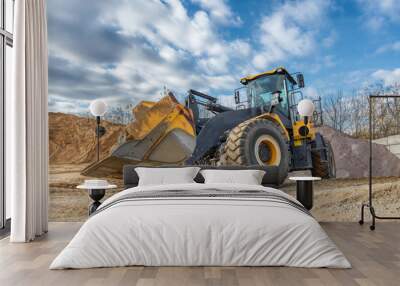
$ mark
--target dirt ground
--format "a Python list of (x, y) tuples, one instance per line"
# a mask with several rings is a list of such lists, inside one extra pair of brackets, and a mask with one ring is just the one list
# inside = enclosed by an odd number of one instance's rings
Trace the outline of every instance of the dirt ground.
[[(360, 217), (360, 204), (368, 199), (368, 179), (332, 179), (315, 182), (314, 187), (314, 208), (311, 210), (315, 218), (320, 221), (358, 221)], [(50, 172), (49, 180), (50, 188), (50, 204), (49, 215), (50, 221), (83, 221), (87, 219), (87, 208), (91, 201), (85, 191), (76, 189), (76, 186), (83, 182), (85, 177), (78, 174), (86, 165), (74, 165), (50, 165)], [(375, 178), (373, 181), (374, 199), (374, 204), (377, 214), (396, 216), (400, 215), (400, 178)], [(291, 195), (295, 196), (296, 183), (287, 181), (280, 189)], [(106, 193), (106, 198), (122, 189), (122, 181), (118, 180), (108, 180), (117, 185), (121, 188)]]
[[(324, 180), (314, 183), (314, 206), (311, 212), (318, 221), (343, 221), (350, 222), (359, 221), (360, 217), (360, 205), (368, 200), (368, 178), (362, 179), (336, 179)], [(374, 199), (373, 204), (378, 215), (387, 216), (400, 216), (400, 178), (374, 178), (373, 183), (373, 189)], [(280, 188), (280, 189), (291, 195), (295, 196), (296, 184), (291, 182)], [(365, 220), (370, 218), (369, 212)]]
[[(76, 189), (76, 186), (84, 182), (87, 177), (80, 175), (80, 171), (87, 165), (81, 164), (79, 165), (67, 164), (61, 165), (50, 165), (49, 183), (50, 193), (49, 220), (52, 221), (62, 221), (66, 222), (85, 221), (88, 216), (88, 206), (92, 202), (85, 190)], [(122, 180), (107, 180), (120, 187), (120, 188), (111, 191), (107, 191), (105, 197), (106, 198), (114, 194), (122, 189)]]

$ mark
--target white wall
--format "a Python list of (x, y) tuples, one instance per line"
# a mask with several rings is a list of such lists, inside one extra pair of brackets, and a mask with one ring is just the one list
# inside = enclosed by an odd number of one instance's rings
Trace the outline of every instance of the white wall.
[(387, 149), (397, 156), (399, 159), (400, 157), (400, 135), (394, 135), (392, 136), (391, 136), (374, 140), (372, 141), (375, 143), (385, 145)]

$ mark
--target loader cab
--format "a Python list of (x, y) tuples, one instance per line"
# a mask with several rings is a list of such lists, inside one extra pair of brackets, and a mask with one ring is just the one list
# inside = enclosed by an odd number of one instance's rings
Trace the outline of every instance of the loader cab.
[(277, 68), (277, 69), (252, 76), (249, 76), (241, 79), (241, 83), (245, 86), (235, 91), (235, 101), (238, 106), (246, 106), (246, 108), (254, 108), (259, 107), (263, 108), (265, 112), (269, 112), (273, 108), (277, 110), (288, 118), (292, 118), (291, 106), (295, 104), (293, 96), (293, 92), (297, 83), (285, 69), (281, 68)]
[(250, 107), (261, 107), (270, 108), (274, 107), (278, 109), (287, 116), (289, 116), (288, 111), (288, 102), (287, 91), (285, 85), (285, 76), (278, 74), (274, 75), (264, 76), (250, 82), (247, 87), (247, 94), (248, 100)]

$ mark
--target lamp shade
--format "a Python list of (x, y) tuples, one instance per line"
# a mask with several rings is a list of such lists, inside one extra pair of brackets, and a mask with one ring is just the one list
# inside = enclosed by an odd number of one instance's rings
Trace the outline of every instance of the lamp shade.
[(92, 115), (97, 116), (103, 116), (106, 112), (107, 110), (107, 106), (105, 102), (101, 100), (97, 99), (97, 100), (92, 101), (90, 105), (90, 111)]
[(302, 99), (298, 104), (297, 108), (300, 115), (304, 117), (305, 116), (312, 116), (315, 109), (315, 107), (313, 103), (310, 99)]

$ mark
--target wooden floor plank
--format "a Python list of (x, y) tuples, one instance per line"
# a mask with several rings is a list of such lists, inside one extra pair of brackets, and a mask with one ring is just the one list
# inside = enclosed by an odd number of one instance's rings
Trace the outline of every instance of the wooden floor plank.
[(321, 224), (331, 238), (345, 254), (352, 264), (353, 268), (348, 270), (338, 269), (315, 269), (280, 267), (128, 267), (50, 271), (48, 267), (57, 254), (63, 249), (80, 227), (81, 223), (50, 223), (50, 232), (41, 238), (29, 244), (10, 244), (7, 239), (0, 240), (0, 286), (38, 285), (63, 286), (82, 285), (86, 286), (95, 285), (175, 286), (187, 285), (200, 286), (213, 286), (226, 285), (231, 286), (302, 285), (306, 286), (333, 285), (359, 285), (364, 286), (399, 285), (400, 261), (400, 224), (396, 222), (385, 222), (378, 225), (375, 232), (369, 231), (368, 226), (360, 226), (355, 223), (325, 223)]

